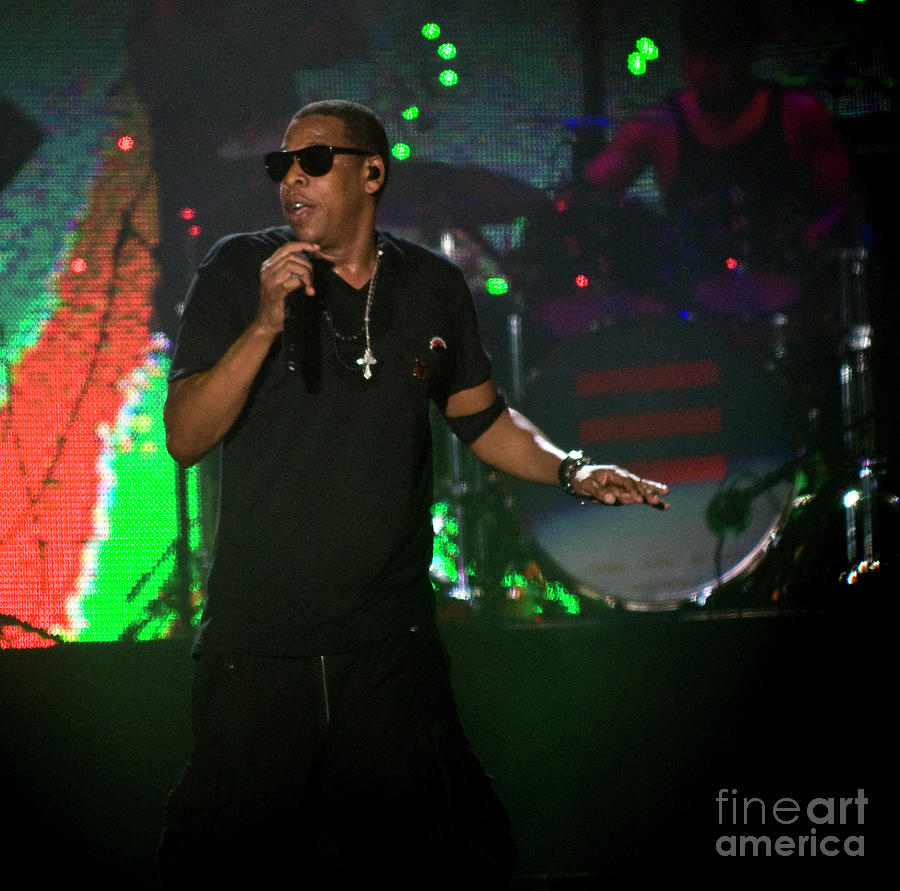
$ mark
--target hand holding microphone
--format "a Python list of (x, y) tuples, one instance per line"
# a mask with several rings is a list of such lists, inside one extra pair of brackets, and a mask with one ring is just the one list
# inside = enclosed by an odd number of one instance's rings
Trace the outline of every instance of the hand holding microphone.
[(282, 347), (289, 371), (295, 371), (297, 366), (300, 319), (300, 303), (305, 296), (310, 297), (316, 295), (313, 280), (313, 268), (309, 253), (319, 249), (319, 245), (300, 242), (288, 242), (276, 250), (262, 265), (260, 273), (260, 301), (258, 319), (265, 327), (281, 331)]

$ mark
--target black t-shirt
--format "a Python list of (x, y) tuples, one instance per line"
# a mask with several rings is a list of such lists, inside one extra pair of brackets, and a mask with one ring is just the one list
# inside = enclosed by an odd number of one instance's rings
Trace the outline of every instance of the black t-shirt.
[[(432, 479), (430, 401), (442, 408), (448, 396), (488, 380), (491, 368), (480, 341), (472, 297), (460, 271), (443, 256), (404, 240), (382, 235), (383, 248), (371, 313), (371, 344), (377, 362), (368, 381), (355, 361), (365, 348), (362, 333), (367, 287), (357, 292), (322, 264), (315, 264), (316, 297), (299, 300), (298, 368), (289, 372), (280, 340), (275, 343), (257, 377), (247, 406), (222, 443), (219, 520), (205, 608), (194, 650), (279, 655), (319, 654), (353, 650), (406, 625), (430, 618), (434, 600), (428, 573), (432, 557)], [(260, 265), (293, 235), (285, 226), (227, 237), (215, 245), (201, 265), (188, 295), (169, 379), (177, 379), (212, 367), (254, 318), (258, 307)]]

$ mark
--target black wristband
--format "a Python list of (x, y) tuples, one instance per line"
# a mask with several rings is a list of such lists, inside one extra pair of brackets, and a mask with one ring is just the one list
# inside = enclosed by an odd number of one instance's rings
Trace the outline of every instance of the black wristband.
[(570, 451), (560, 463), (558, 470), (559, 482), (562, 489), (567, 493), (575, 497), (582, 498), (587, 498), (588, 496), (581, 495), (575, 491), (573, 483), (576, 472), (582, 467), (596, 463), (589, 457), (580, 451)]

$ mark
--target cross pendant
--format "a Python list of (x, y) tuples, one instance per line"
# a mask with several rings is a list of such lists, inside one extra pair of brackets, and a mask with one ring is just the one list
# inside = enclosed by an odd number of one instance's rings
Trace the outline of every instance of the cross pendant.
[(356, 365), (365, 366), (363, 375), (366, 380), (371, 379), (372, 375), (371, 366), (378, 363), (376, 359), (369, 348), (366, 348), (364, 356), (356, 360)]

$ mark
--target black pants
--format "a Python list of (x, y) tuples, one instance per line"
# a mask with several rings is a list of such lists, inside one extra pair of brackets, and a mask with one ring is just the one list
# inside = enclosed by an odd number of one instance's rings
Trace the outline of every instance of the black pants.
[(186, 887), (220, 881), (220, 887), (240, 887), (243, 879), (291, 879), (291, 887), (338, 887), (350, 879), (359, 888), (385, 880), (395, 887), (452, 887), (463, 881), (476, 881), (479, 887), (505, 887), (514, 869), (515, 854), (507, 816), (461, 729), (452, 694), (444, 651), (435, 629), (417, 627), (359, 652), (334, 656), (282, 659), (209, 655), (198, 657), (193, 695), (194, 751), (182, 779), (170, 797), (157, 868), (163, 887)]

